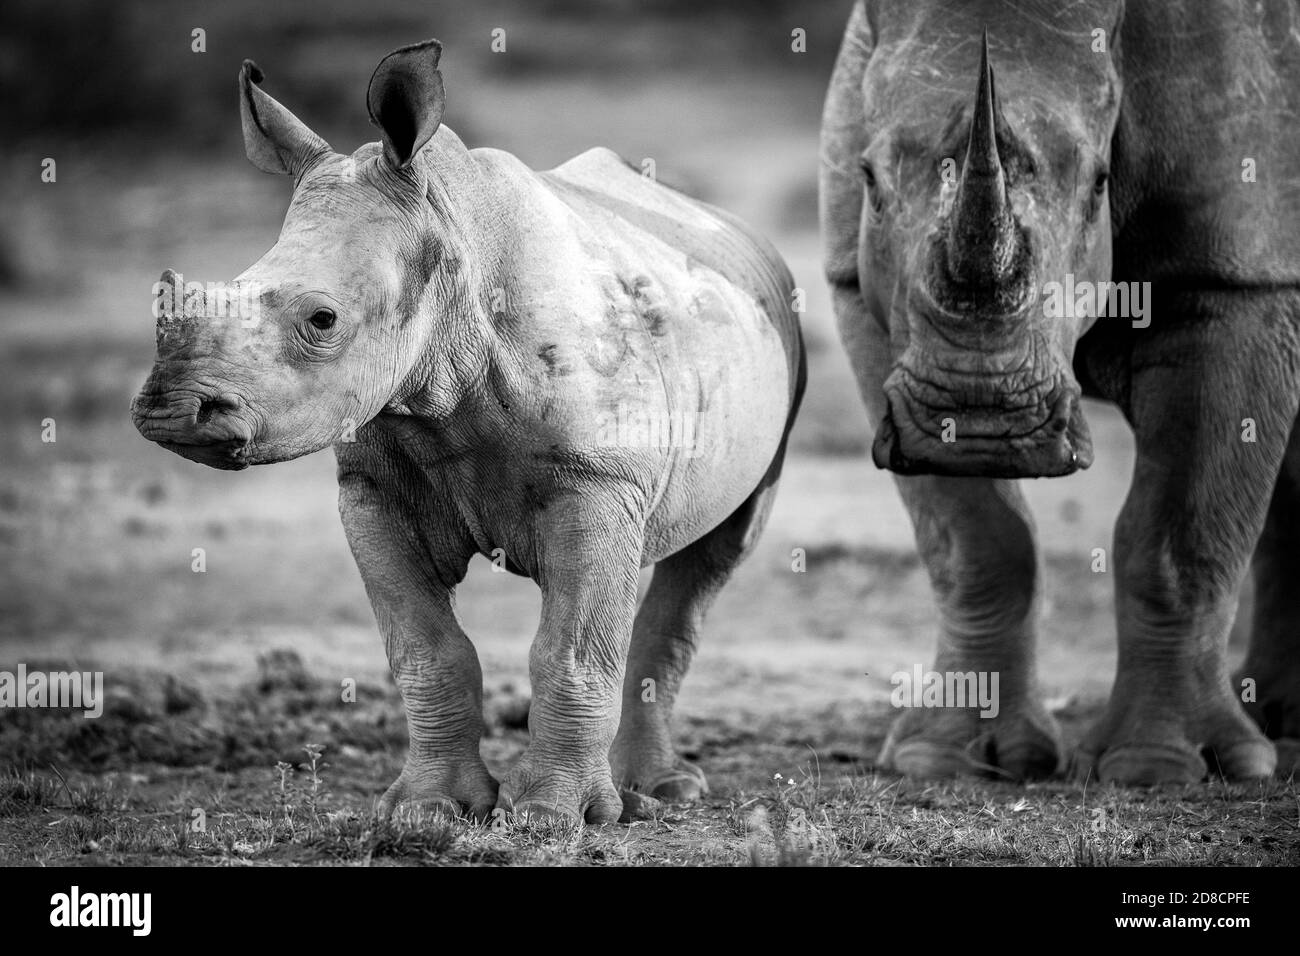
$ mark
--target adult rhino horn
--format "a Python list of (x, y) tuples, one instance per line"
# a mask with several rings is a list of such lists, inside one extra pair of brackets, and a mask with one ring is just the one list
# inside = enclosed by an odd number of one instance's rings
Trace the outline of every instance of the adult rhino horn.
[(999, 113), (992, 70), (989, 63), (987, 30), (985, 31), (974, 107), (963, 170), (951, 213), (947, 246), (947, 265), (952, 278), (963, 284), (984, 285), (996, 284), (1011, 273), (1015, 258), (1019, 232), (1009, 206), (1004, 172), (999, 154), (997, 136)]

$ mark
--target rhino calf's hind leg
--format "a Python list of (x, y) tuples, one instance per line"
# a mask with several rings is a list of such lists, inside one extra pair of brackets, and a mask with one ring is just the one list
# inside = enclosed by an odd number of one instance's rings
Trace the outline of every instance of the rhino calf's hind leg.
[(781, 461), (780, 455), (762, 484), (727, 520), (694, 543), (658, 563), (635, 622), (624, 683), (621, 724), (610, 755), (615, 782), (621, 787), (671, 801), (694, 800), (708, 790), (702, 770), (676, 755), (671, 736), (671, 713), (681, 684), (696, 649), (704, 616), (734, 569), (751, 552), (767, 520), (775, 494)]
[(928, 570), (940, 610), (940, 639), (934, 670), (940, 673), (975, 674), (989, 689), (996, 674), (995, 712), (985, 717), (976, 702), (944, 701), (945, 706), (908, 708), (896, 719), (881, 753), (880, 763), (911, 776), (932, 777), (971, 773), (999, 773), (1018, 778), (1044, 777), (1056, 771), (1061, 755), (1058, 729), (1037, 698), (1035, 651), (1039, 572), (1032, 519), (1018, 485), (1010, 480), (901, 475), (896, 480), (912, 519), (919, 549)]
[[(1254, 555), (1255, 606), (1248, 656), (1234, 679), (1234, 689), (1246, 699), (1246, 710), (1268, 737), (1274, 740), (1278, 751), (1278, 774), (1284, 777), (1300, 770), (1300, 586), (1300, 472), (1300, 428), (1293, 427), (1284, 465), (1273, 494), (1264, 529)], [(1253, 681), (1253, 694), (1246, 694), (1246, 680)]]

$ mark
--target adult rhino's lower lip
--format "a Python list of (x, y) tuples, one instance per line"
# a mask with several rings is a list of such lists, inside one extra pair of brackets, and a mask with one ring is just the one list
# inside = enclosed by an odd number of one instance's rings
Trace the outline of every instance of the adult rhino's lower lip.
[[(928, 474), (969, 477), (1019, 478), (1064, 476), (1091, 466), (1093, 455), (1090, 433), (1075, 390), (1063, 390), (1055, 396), (1048, 416), (1025, 431), (1001, 427), (1005, 420), (996, 410), (973, 408), (927, 414), (925, 418), (939, 428), (922, 428), (907, 402), (890, 397), (888, 409), (872, 445), (872, 458), (877, 467), (905, 475)], [(944, 440), (945, 419), (951, 427), (948, 441)]]

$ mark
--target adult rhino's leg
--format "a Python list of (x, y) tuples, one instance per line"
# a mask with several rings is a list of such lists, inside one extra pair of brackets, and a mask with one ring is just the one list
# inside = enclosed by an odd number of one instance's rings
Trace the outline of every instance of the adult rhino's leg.
[(1246, 711), (1276, 744), (1279, 758), (1278, 773), (1283, 777), (1300, 770), (1300, 573), (1300, 427), (1293, 427), (1285, 461), (1276, 485), (1263, 532), (1255, 550), (1252, 568), (1255, 588), (1255, 605), (1248, 656), (1233, 681), (1237, 692), (1246, 700)]
[(672, 743), (671, 722), (673, 705), (696, 648), (705, 614), (732, 572), (752, 550), (769, 516), (784, 455), (784, 444), (759, 487), (727, 520), (691, 545), (657, 564), (649, 588), (636, 617), (623, 689), (622, 717), (610, 757), (615, 782), (622, 787), (663, 799), (679, 801), (694, 800), (707, 791), (705, 776), (698, 767), (677, 756)]
[(440, 582), (425, 553), (414, 543), (409, 517), (396, 513), (389, 497), (364, 475), (352, 474), (340, 478), (340, 510), (344, 527), (379, 625), (393, 676), (403, 698), (408, 726), (409, 747), (403, 771), (379, 801), (380, 816), (387, 816), (400, 806), (464, 810), (478, 819), (486, 818), (496, 803), (497, 788), (480, 755), (482, 732), (482, 676), (476, 652), (454, 616), (450, 589)]
[[(995, 771), (1017, 777), (1038, 777), (1053, 773), (1061, 757), (1057, 726), (1037, 701), (1034, 655), (1039, 577), (1033, 521), (1016, 482), (992, 479), (909, 476), (895, 479), (911, 516), (921, 554), (927, 566), (939, 608), (941, 625), (936, 669), (941, 671), (998, 673), (998, 715), (980, 718), (978, 708), (919, 708), (905, 710), (894, 723), (880, 757), (882, 763), (909, 775), (927, 777)], [(887, 408), (882, 385), (891, 368), (888, 334), (868, 313), (855, 283), (832, 286), (837, 323), (873, 427), (878, 429)]]
[(636, 604), (642, 544), (642, 528), (630, 526), (631, 507), (608, 500), (608, 492), (595, 490), (570, 501), (550, 501), (536, 520), (543, 616), (529, 657), (532, 700), (529, 718), (530, 744), (502, 782), (497, 806), (531, 818), (584, 819), (590, 823), (616, 822), (622, 814), (622, 801), (612, 779), (609, 754), (619, 724), (619, 690), (622, 684)]
[(979, 705), (906, 708), (896, 720), (882, 750), (880, 762), (910, 776), (932, 777), (968, 773), (997, 773), (1018, 778), (1046, 777), (1056, 770), (1061, 754), (1058, 729), (1039, 701), (1035, 672), (1036, 624), (1040, 578), (1033, 521), (1016, 481), (912, 475), (896, 479), (912, 520), (920, 553), (929, 573), (940, 616), (940, 634), (934, 670), (940, 673), (973, 673), (990, 687), (996, 674), (995, 715), (982, 718)]
[[(1246, 715), (1227, 674), (1226, 641), (1247, 563), (1262, 529), (1296, 412), (1300, 382), (1300, 349), (1296, 328), (1300, 307), (1296, 295), (1217, 292), (1195, 297), (1184, 293), (1154, 315), (1150, 333), (1133, 332), (1126, 411), (1136, 433), (1137, 455), (1132, 487), (1118, 520), (1115, 537), (1119, 648), (1116, 680), (1106, 713), (1081, 744), (1077, 774), (1128, 784), (1197, 781), (1206, 774), (1205, 753), (1224, 776), (1235, 779), (1267, 776), (1275, 769), (1275, 749)], [(1181, 317), (1162, 325), (1161, 313)]]

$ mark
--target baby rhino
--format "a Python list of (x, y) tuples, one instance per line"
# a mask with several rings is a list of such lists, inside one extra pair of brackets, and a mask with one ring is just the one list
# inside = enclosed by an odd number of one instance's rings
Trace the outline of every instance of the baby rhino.
[[(228, 470), (287, 460), (333, 445), (337, 459), (341, 518), (375, 613), (409, 720), (409, 750), (403, 771), (381, 800), (381, 813), (405, 804), (455, 807), (481, 818), (497, 807), (523, 814), (615, 822), (629, 793), (690, 800), (706, 790), (703, 774), (673, 753), (669, 718), (707, 606), (759, 535), (771, 505), (806, 374), (791, 277), (772, 247), (731, 216), (656, 184), (605, 150), (591, 150), (548, 172), (534, 172), (506, 152), (467, 148), (441, 121), (445, 101), (437, 41), (397, 49), (378, 65), (366, 101), (383, 140), (342, 156), (260, 88), (261, 71), (245, 61), (239, 79), (246, 154), (260, 169), (293, 177), (294, 193), (277, 243), (227, 288), (241, 308), (215, 308), (211, 296), (190, 295), (159, 318), (156, 363), (132, 409), (143, 436), (193, 461)], [(533, 697), (528, 748), (498, 786), (481, 759), (482, 677), (475, 650), (456, 619), (453, 595), (475, 553), (536, 581), (543, 594), (541, 621), (529, 658)], [(656, 564), (645, 602), (637, 611), (639, 570)]]

